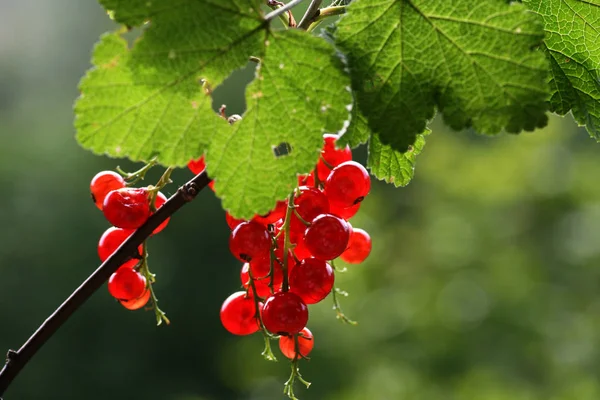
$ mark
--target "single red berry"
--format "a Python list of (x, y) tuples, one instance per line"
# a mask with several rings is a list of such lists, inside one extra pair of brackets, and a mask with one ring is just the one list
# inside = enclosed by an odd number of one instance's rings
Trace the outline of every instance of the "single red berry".
[(225, 215), (226, 221), (226, 222), (231, 230), (235, 229), (237, 226), (243, 222), (246, 222), (246, 220), (234, 218), (230, 213), (226, 211)]
[(120, 189), (125, 187), (126, 183), (123, 177), (117, 173), (112, 171), (101, 171), (92, 178), (90, 185), (90, 190), (92, 199), (100, 210), (102, 210), (104, 200), (108, 193), (114, 190)]
[(372, 247), (371, 239), (368, 233), (361, 229), (355, 228), (350, 236), (348, 247), (340, 257), (345, 262), (353, 264), (358, 264), (363, 262), (370, 254)]
[(121, 300), (119, 301), (122, 306), (129, 310), (136, 310), (141, 308), (145, 306), (148, 302), (150, 298), (151, 293), (149, 289), (146, 289), (145, 291), (139, 298), (131, 300), (125, 301)]
[(148, 191), (146, 188), (124, 188), (110, 192), (104, 200), (103, 207), (103, 212), (106, 219), (114, 226), (125, 229), (136, 229), (145, 223), (151, 213), (149, 204)]
[(270, 296), (266, 299), (262, 313), (263, 323), (266, 329), (275, 334), (284, 335), (289, 335), (297, 333), (305, 327), (308, 320), (308, 307), (298, 295), (290, 292), (279, 292)]
[(360, 164), (353, 161), (349, 161), (341, 164), (334, 168), (329, 177), (325, 183), (325, 194), (328, 198), (331, 205), (337, 208), (346, 208), (351, 207), (361, 202), (370, 191), (370, 178), (366, 169)]
[[(167, 200), (166, 196), (161, 192), (158, 192), (156, 196), (155, 203), (155, 209), (158, 210)], [(153, 235), (158, 233), (162, 231), (168, 224), (170, 220), (170, 217), (169, 217), (163, 221), (152, 233)]]
[[(268, 279), (266, 280), (272, 279), (269, 275), (271, 271), (271, 259), (270, 255), (254, 258), (249, 264), (251, 276), (256, 280)], [(280, 286), (283, 280), (282, 265), (282, 261), (276, 257), (273, 261), (273, 281), (275, 286)]]
[[(271, 293), (270, 282), (270, 278), (264, 278), (266, 279), (256, 280), (256, 278), (253, 282), (256, 289), (256, 295), (260, 298), (264, 298), (268, 297)], [(245, 263), (242, 268), (240, 275), (241, 282), (243, 287), (248, 290), (249, 295), (252, 296), (254, 295), (251, 283), (250, 285), (249, 263)], [(274, 290), (279, 290), (281, 286), (277, 287), (274, 286)]]
[(299, 175), (298, 178), (298, 186), (305, 186), (314, 187), (315, 185), (314, 172), (304, 175)]
[(143, 295), (143, 294), (146, 289), (146, 279), (143, 275), (131, 268), (123, 266), (110, 276), (108, 283), (108, 289), (110, 294), (117, 299), (127, 301), (136, 299)]
[(316, 304), (325, 298), (332, 290), (334, 282), (334, 272), (332, 268), (327, 262), (313, 258), (309, 258), (302, 261), (294, 267), (289, 279), (290, 291), (301, 297), (306, 304)]
[(322, 183), (326, 181), (332, 169), (344, 162), (352, 160), (352, 154), (348, 144), (342, 149), (336, 149), (336, 142), (339, 137), (338, 135), (330, 134), (326, 134), (322, 137), (324, 138), (324, 146), (319, 160), (317, 164), (317, 171), (319, 179)]
[(312, 255), (306, 246), (304, 240), (300, 240), (296, 245), (293, 250), (294, 254), (299, 261), (303, 260), (307, 258), (312, 257)]
[[(242, 291), (234, 293), (227, 298), (222, 305), (220, 312), (220, 318), (222, 323), (226, 330), (235, 335), (248, 335), (257, 332), (260, 326), (258, 321), (254, 299)], [(262, 303), (259, 303), (259, 313), (262, 308)]]
[[(98, 254), (101, 261), (103, 262), (118, 249), (127, 238), (132, 235), (134, 231), (114, 227), (110, 227), (104, 232), (99, 241), (98, 246)], [(127, 261), (122, 266), (128, 266), (131, 268), (136, 267), (138, 260), (134, 258)], [(141, 244), (138, 248), (138, 252), (141, 253), (142, 249)]]
[(249, 262), (253, 259), (265, 256), (270, 253), (271, 241), (270, 234), (264, 226), (254, 221), (240, 223), (232, 232), (229, 241), (229, 247), (233, 255), (241, 261), (245, 262)]
[(328, 199), (323, 192), (313, 187), (303, 186), (298, 188), (299, 194), (294, 199), (295, 210), (291, 215), (290, 227), (291, 231), (303, 233), (307, 226), (297, 217), (296, 213), (306, 222), (310, 224), (317, 215), (329, 213), (330, 204)]
[(304, 239), (305, 244), (309, 252), (316, 258), (323, 260), (329, 260), (334, 259), (341, 255), (347, 247), (350, 235), (350, 227), (347, 222), (331, 214), (322, 214), (313, 220), (311, 226), (306, 229)]
[(189, 161), (187, 165), (188, 168), (193, 174), (197, 175), (204, 171), (206, 167), (204, 156), (203, 156), (198, 159)]
[(350, 207), (345, 208), (341, 208), (338, 206), (334, 204), (330, 204), (330, 213), (343, 219), (347, 221), (349, 221), (359, 210), (362, 203), (363, 202), (360, 202)]
[(272, 224), (285, 217), (286, 212), (287, 208), (287, 201), (278, 201), (275, 208), (266, 214), (264, 215), (256, 215), (253, 220), (262, 224), (266, 226)]
[(284, 356), (292, 360), (296, 358), (305, 357), (309, 355), (312, 350), (314, 346), (314, 340), (313, 336), (311, 332), (308, 328), (304, 328), (301, 332), (297, 334), (298, 344), (298, 354), (296, 351), (296, 347), (295, 340), (294, 336), (281, 336), (279, 340), (279, 346), (281, 351)]

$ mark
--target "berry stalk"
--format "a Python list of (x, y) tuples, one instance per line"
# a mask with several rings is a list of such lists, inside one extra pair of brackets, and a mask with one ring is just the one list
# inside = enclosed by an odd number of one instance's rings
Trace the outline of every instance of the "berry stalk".
[(103, 262), (101, 266), (88, 277), (40, 326), (32, 335), (17, 351), (13, 350), (8, 351), (6, 363), (0, 372), (0, 396), (2, 396), (11, 383), (37, 352), (56, 332), (91, 295), (102, 286), (115, 271), (129, 258), (137, 253), (138, 246), (148, 238), (159, 225), (176, 212), (185, 204), (193, 200), (201, 190), (209, 184), (210, 180), (204, 171), (178, 189), (178, 191), (141, 226), (110, 256)]

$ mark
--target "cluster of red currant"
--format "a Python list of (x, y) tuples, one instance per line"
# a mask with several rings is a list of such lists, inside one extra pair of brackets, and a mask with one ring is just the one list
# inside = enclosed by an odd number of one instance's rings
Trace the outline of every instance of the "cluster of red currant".
[[(124, 172), (102, 171), (94, 176), (90, 185), (91, 196), (96, 205), (103, 213), (105, 217), (113, 226), (107, 229), (100, 238), (98, 245), (98, 254), (102, 263), (118, 249), (125, 240), (133, 234), (136, 229), (143, 225), (152, 214), (167, 201), (167, 197), (158, 190), (169, 182), (170, 168), (156, 186), (140, 187), (130, 187), (138, 182), (155, 163), (151, 162), (139, 171), (129, 174)], [(142, 308), (151, 300), (157, 316), (157, 322), (169, 322), (165, 314), (157, 307), (157, 300), (152, 287), (156, 277), (148, 269), (146, 241), (138, 249), (138, 254), (134, 254), (111, 275), (108, 282), (108, 291), (121, 305), (130, 310), (136, 310)], [(153, 231), (152, 235), (159, 233), (167, 226), (169, 219), (167, 219)]]
[[(293, 382), (296, 377), (303, 382), (297, 367), (297, 361), (308, 356), (314, 346), (313, 335), (306, 326), (309, 315), (307, 305), (319, 303), (331, 293), (334, 298), (334, 305), (339, 317), (346, 319), (335, 296), (338, 291), (334, 286), (335, 259), (339, 258), (348, 263), (362, 263), (371, 251), (371, 239), (365, 230), (352, 227), (348, 220), (356, 214), (362, 201), (370, 190), (370, 176), (363, 166), (353, 161), (349, 147), (337, 149), (335, 143), (338, 136), (326, 134), (324, 138), (324, 146), (315, 169), (311, 174), (299, 177), (298, 186), (285, 201), (278, 202), (274, 210), (265, 215), (258, 215), (250, 220), (239, 220), (226, 213), (226, 220), (232, 231), (229, 240), (229, 247), (234, 256), (244, 263), (241, 269), (241, 283), (244, 290), (234, 293), (225, 300), (220, 311), (220, 316), (223, 326), (230, 332), (237, 335), (249, 335), (261, 330), (265, 337), (265, 358), (274, 359), (269, 343), (270, 339), (277, 339), (282, 353), (292, 361), (292, 376), (286, 384), (286, 394), (293, 398)], [(200, 159), (189, 163), (188, 167), (195, 173), (200, 173), (205, 163)]]

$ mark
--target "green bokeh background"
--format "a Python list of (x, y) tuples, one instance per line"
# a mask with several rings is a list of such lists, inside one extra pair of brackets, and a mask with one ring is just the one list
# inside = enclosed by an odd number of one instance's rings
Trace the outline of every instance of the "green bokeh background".
[[(480, 137), (471, 132), (450, 132), (436, 119), (423, 155), (419, 159), (414, 182), (399, 190), (378, 181), (352, 224), (370, 231), (375, 245), (368, 261), (338, 276), (338, 285), (352, 294), (342, 302), (345, 311), (360, 324), (353, 328), (336, 321), (329, 299), (311, 309), (310, 324), (316, 344), (311, 361), (302, 363), (302, 372), (314, 385), (308, 390), (296, 388), (302, 400), (596, 400), (600, 398), (600, 295), (600, 184), (599, 147), (569, 118), (552, 118), (549, 128), (520, 136)], [(101, 33), (114, 26), (94, 1), (72, 3), (65, 0), (0, 1), (0, 349), (16, 348), (98, 265), (96, 242), (108, 225), (89, 199), (88, 182), (98, 170), (136, 167), (125, 161), (97, 157), (81, 149), (74, 140), (72, 107), (78, 79), (88, 67), (91, 47)], [(221, 327), (218, 314), (222, 300), (239, 288), (239, 265), (227, 250), (228, 229), (219, 202), (209, 190), (176, 215), (164, 232), (150, 240), (151, 266), (160, 277), (155, 289), (173, 324), (156, 329), (152, 312), (128, 312), (115, 303), (104, 289), (95, 294), (38, 354), (7, 391), (5, 400), (55, 399), (242, 400), (282, 399), (282, 386), (290, 371), (287, 362), (270, 363), (261, 359), (262, 339), (232, 337)], [(217, 92), (217, 102), (227, 102), (232, 112), (241, 112), (240, 94), (250, 70), (229, 81), (229, 88)], [(173, 179), (180, 184), (192, 176), (187, 170), (178, 170)]]

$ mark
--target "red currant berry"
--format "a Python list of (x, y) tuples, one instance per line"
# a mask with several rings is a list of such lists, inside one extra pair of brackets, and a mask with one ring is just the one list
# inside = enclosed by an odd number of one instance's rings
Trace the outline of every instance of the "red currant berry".
[(363, 262), (370, 254), (372, 246), (371, 238), (367, 232), (361, 229), (355, 228), (350, 237), (348, 247), (340, 257), (345, 262), (353, 264), (358, 264)]
[(291, 217), (291, 224), (290, 229), (295, 232), (299, 231), (303, 233), (306, 227), (302, 221), (298, 217), (296, 213), (306, 222), (311, 223), (315, 217), (321, 214), (329, 213), (329, 201), (323, 192), (315, 188), (306, 186), (303, 186), (298, 189), (299, 193), (294, 199), (295, 211)]
[(334, 204), (330, 204), (330, 213), (343, 219), (347, 221), (349, 221), (359, 210), (362, 203), (363, 202), (360, 202), (348, 208), (341, 208), (338, 206)]
[(331, 214), (322, 214), (313, 220), (311, 226), (306, 229), (304, 240), (306, 246), (310, 253), (316, 258), (323, 260), (329, 260), (334, 259), (341, 255), (347, 247), (350, 235), (350, 227), (347, 222)]
[[(306, 226), (303, 224), (297, 225), (296, 223), (293, 227), (290, 222), (290, 229), (289, 233), (290, 239), (290, 243), (295, 244), (300, 241), (303, 235)], [(273, 224), (274, 230), (274, 236), (276, 236), (277, 249), (283, 249), (284, 245), (285, 237), (285, 231), (282, 231), (283, 225), (283, 220), (280, 220)]]
[(240, 223), (232, 232), (229, 241), (229, 247), (233, 255), (241, 261), (245, 262), (249, 262), (253, 259), (262, 257), (268, 255), (271, 247), (271, 241), (270, 234), (264, 226), (254, 221)]
[(284, 335), (289, 335), (297, 333), (305, 327), (308, 320), (308, 307), (298, 295), (290, 292), (278, 292), (268, 297), (265, 302), (262, 314), (263, 323), (266, 329), (275, 334)]
[(327, 262), (313, 258), (309, 258), (302, 261), (294, 267), (289, 279), (290, 291), (298, 295), (307, 304), (316, 304), (325, 298), (332, 290), (334, 282), (334, 272), (332, 268)]
[(189, 161), (187, 165), (188, 169), (194, 174), (197, 175), (204, 171), (206, 167), (205, 163), (204, 156), (203, 156), (198, 159)]
[(324, 140), (324, 146), (319, 160), (317, 164), (317, 171), (319, 179), (322, 182), (326, 181), (332, 169), (344, 162), (352, 160), (352, 154), (348, 145), (342, 149), (337, 149), (335, 144), (339, 136), (331, 134), (326, 134), (323, 136)]
[(366, 169), (360, 164), (353, 161), (349, 161), (341, 164), (334, 168), (325, 184), (325, 193), (329, 200), (331, 205), (340, 208), (346, 208), (360, 203), (370, 191), (370, 178)]
[(116, 272), (111, 275), (108, 282), (108, 289), (110, 294), (117, 299), (127, 301), (136, 299), (143, 295), (143, 294), (146, 289), (146, 279), (143, 275), (131, 268), (125, 267), (124, 266), (119, 268)]
[(150, 214), (150, 209), (148, 195), (148, 190), (145, 188), (125, 188), (111, 191), (104, 200), (103, 207), (103, 212), (107, 220), (114, 226), (125, 229), (137, 229), (146, 222)]
[(226, 211), (225, 215), (226, 221), (226, 222), (231, 230), (235, 229), (237, 226), (243, 222), (246, 222), (246, 220), (234, 218), (230, 213)]
[[(167, 200), (166, 196), (161, 192), (158, 192), (155, 201), (155, 209), (158, 210)], [(170, 220), (170, 216), (160, 224), (152, 233), (153, 235), (158, 233), (162, 231), (168, 224)]]
[(112, 171), (101, 171), (92, 178), (90, 185), (91, 196), (97, 207), (101, 210), (103, 209), (103, 202), (108, 193), (114, 190), (120, 189), (125, 187), (126, 183), (123, 177), (117, 173)]
[(279, 346), (281, 351), (284, 356), (292, 360), (296, 358), (305, 357), (309, 355), (312, 350), (314, 346), (314, 341), (313, 336), (311, 332), (308, 328), (304, 328), (298, 335), (298, 355), (296, 352), (295, 340), (294, 336), (281, 336), (279, 340)]
[[(134, 230), (128, 230), (112, 227), (106, 230), (101, 237), (98, 244), (98, 254), (101, 261), (103, 262), (118, 249), (127, 238), (133, 234)], [(139, 260), (131, 259), (124, 263), (123, 266), (128, 266), (132, 268), (136, 266)], [(141, 244), (138, 248), (138, 252), (141, 253), (142, 249)]]
[(278, 201), (275, 208), (266, 214), (264, 215), (258, 215), (253, 218), (253, 220), (262, 224), (266, 226), (272, 224), (285, 217), (287, 206), (287, 201)]
[(129, 310), (136, 310), (141, 308), (145, 306), (148, 302), (150, 298), (151, 294), (150, 290), (146, 289), (144, 293), (139, 298), (127, 301), (125, 301), (121, 300), (120, 302), (122, 306)]
[[(270, 279), (269, 275), (271, 270), (271, 259), (269, 255), (261, 257), (255, 258), (250, 262), (250, 271), (254, 279), (259, 280), (263, 279), (268, 278)], [(273, 261), (273, 278), (275, 283), (280, 285), (283, 279), (281, 262), (278, 258)]]
[[(220, 312), (220, 318), (222, 323), (226, 330), (235, 335), (248, 335), (259, 331), (259, 324), (256, 311), (254, 299), (242, 291), (234, 293), (227, 298), (222, 305)], [(259, 303), (259, 312), (262, 307), (262, 303)]]

